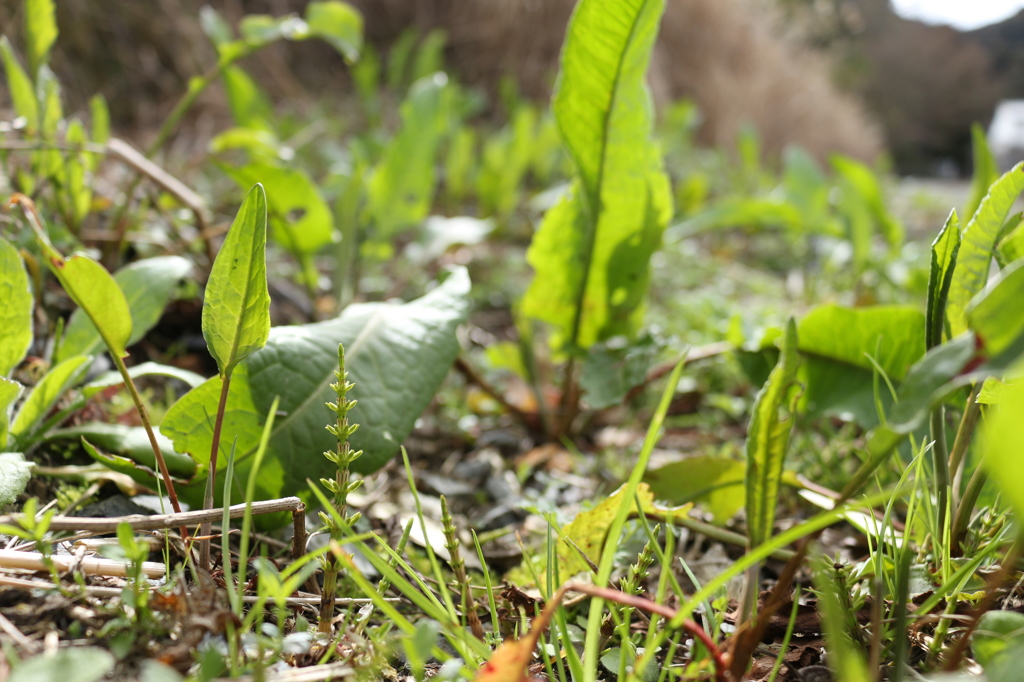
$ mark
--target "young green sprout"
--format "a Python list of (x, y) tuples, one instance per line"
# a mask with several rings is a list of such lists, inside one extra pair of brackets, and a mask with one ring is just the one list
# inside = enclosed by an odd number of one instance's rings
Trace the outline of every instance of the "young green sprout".
[[(356, 405), (356, 401), (347, 399), (347, 394), (355, 385), (347, 380), (343, 344), (338, 345), (338, 369), (334, 371), (337, 381), (331, 385), (337, 396), (336, 402), (325, 403), (336, 415), (336, 423), (325, 428), (337, 439), (336, 451), (324, 451), (324, 456), (336, 465), (335, 479), (322, 478), (320, 482), (332, 495), (332, 502), (336, 515), (321, 512), (320, 517), (329, 531), (332, 540), (340, 544), (346, 530), (356, 523), (361, 515), (358, 513), (347, 515), (347, 497), (361, 486), (362, 480), (351, 481), (350, 466), (363, 452), (352, 450), (348, 440), (358, 428), (357, 424), (349, 425), (348, 412)], [(337, 577), (342, 567), (340, 561), (331, 554), (324, 558), (324, 578), (319, 621), (319, 632), (331, 634), (335, 603)]]

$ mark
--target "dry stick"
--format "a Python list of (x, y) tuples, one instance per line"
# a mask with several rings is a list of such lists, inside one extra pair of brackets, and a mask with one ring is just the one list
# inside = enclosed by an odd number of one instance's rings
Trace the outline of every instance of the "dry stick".
[(20, 646), (29, 653), (34, 653), (38, 651), (36, 643), (29, 639), (12, 623), (4, 616), (0, 613), (0, 629), (7, 634)]
[(461, 357), (457, 357), (454, 364), (455, 369), (461, 373), (468, 382), (476, 385), (488, 395), (500, 404), (504, 409), (513, 414), (521, 421), (527, 424), (531, 424), (534, 420), (534, 416), (525, 412), (508, 401), (501, 392), (490, 384), (473, 368)]
[[(218, 454), (220, 447), (221, 434), (230, 384), (230, 372), (223, 377), (218, 409), (215, 420), (211, 449), (208, 483), (204, 498), (203, 509), (212, 509), (214, 505), (215, 488)], [(209, 570), (211, 566), (210, 545), (210, 540), (203, 540), (200, 544), (200, 564), (205, 570)], [(209, 521), (202, 525), (200, 533), (205, 536), (210, 535), (211, 525)]]
[[(49, 561), (58, 571), (69, 571), (77, 569), (88, 575), (100, 575), (125, 577), (129, 576), (130, 564), (126, 562), (92, 557), (82, 559), (69, 555), (49, 555)], [(0, 549), (0, 568), (39, 571), (48, 570), (46, 559), (42, 553)], [(141, 562), (142, 573), (150, 578), (158, 578), (165, 575), (165, 564), (153, 562)]]
[[(134, 530), (158, 530), (172, 528), (177, 525), (196, 525), (206, 521), (221, 520), (224, 510), (201, 510), (169, 514), (150, 515), (136, 514), (110, 518), (99, 518), (56, 516), (52, 517), (49, 526), (50, 531), (68, 531), (115, 532), (120, 524), (126, 523)], [(305, 505), (297, 496), (251, 503), (252, 514), (256, 515), (288, 511), (294, 514), (305, 514)], [(22, 527), (23, 514), (0, 516), (0, 523)], [(229, 518), (241, 518), (245, 513), (247, 505), (243, 503), (229, 507)]]

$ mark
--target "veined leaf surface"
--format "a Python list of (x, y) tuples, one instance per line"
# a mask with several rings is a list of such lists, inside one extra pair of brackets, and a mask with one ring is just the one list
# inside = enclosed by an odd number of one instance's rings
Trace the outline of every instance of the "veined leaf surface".
[(651, 104), (644, 80), (664, 3), (660, 0), (581, 1), (577, 6), (567, 33), (553, 108), (563, 137), (580, 174), (572, 192), (548, 212), (526, 256), (536, 274), (523, 302), (523, 313), (554, 325), (556, 345), (584, 348), (615, 335), (632, 335), (642, 319), (651, 255), (658, 247), (672, 210), (670, 188), (656, 147), (651, 140)]
[(793, 417), (779, 414), (785, 409), (792, 411), (795, 405), (789, 404), (791, 389), (796, 381), (796, 375), (800, 360), (797, 349), (797, 333), (795, 320), (790, 319), (783, 337), (779, 361), (756, 398), (746, 443), (746, 509), (749, 532), (749, 545), (754, 548), (771, 538), (783, 466), (793, 422)]
[(1018, 164), (994, 183), (973, 217), (963, 230), (960, 248), (950, 287), (946, 310), (950, 328), (950, 337), (956, 337), (968, 328), (966, 310), (972, 298), (984, 288), (988, 279), (990, 265), (1002, 227), (1012, 206), (1024, 188), (1024, 162)]
[[(191, 272), (192, 266), (187, 259), (177, 256), (164, 256), (144, 259), (126, 266), (113, 275), (113, 279), (124, 293), (132, 321), (132, 331), (127, 342), (128, 346), (135, 344), (158, 322), (178, 283)], [(102, 338), (83, 309), (78, 309), (71, 315), (58, 354), (58, 360), (76, 355), (95, 353), (102, 343)]]
[[(245, 481), (267, 411), (276, 395), (281, 398), (267, 453), (258, 478), (260, 500), (285, 494), (308, 495), (307, 480), (331, 475), (333, 465), (320, 454), (334, 445), (334, 438), (324, 428), (332, 415), (323, 405), (335, 396), (330, 387), (337, 362), (337, 344), (345, 343), (347, 368), (356, 387), (350, 396), (359, 402), (348, 417), (361, 428), (350, 438), (353, 448), (365, 450), (352, 468), (364, 474), (377, 470), (393, 456), (446, 375), (459, 349), (455, 331), (468, 313), (469, 278), (464, 269), (453, 272), (443, 284), (421, 298), (403, 305), (376, 303), (351, 305), (336, 319), (318, 323), (272, 329), (266, 346), (241, 363), (232, 375), (223, 432), (239, 436), (235, 448), (236, 480)], [(182, 397), (166, 415), (160, 430), (174, 441), (175, 451), (192, 455), (200, 469), (196, 480), (202, 481), (208, 468), (214, 418), (221, 385), (217, 376)], [(217, 467), (226, 466), (232, 443), (231, 438), (223, 438)], [(201, 499), (204, 486), (200, 483), (180, 493), (187, 499)]]
[(8, 375), (24, 358), (33, 339), (32, 324), (32, 315), (33, 301), (27, 273), (15, 247), (4, 239), (0, 238), (0, 319), (0, 377)]
[(926, 309), (926, 347), (931, 348), (941, 344), (943, 335), (947, 300), (960, 246), (960, 224), (955, 210), (953, 210), (931, 246), (931, 260)]
[(237, 363), (265, 345), (270, 330), (269, 299), (265, 262), (267, 210), (266, 196), (262, 185), (256, 184), (248, 193), (215, 260), (207, 285), (202, 317), (203, 334), (212, 355), (217, 362), (222, 376), (229, 375)]

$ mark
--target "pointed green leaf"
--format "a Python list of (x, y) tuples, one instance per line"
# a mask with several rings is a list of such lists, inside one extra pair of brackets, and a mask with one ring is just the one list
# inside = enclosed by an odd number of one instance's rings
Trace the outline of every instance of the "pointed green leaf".
[(387, 238), (422, 221), (428, 214), (433, 201), (437, 178), (436, 165), (439, 146), (445, 131), (445, 122), (449, 107), (450, 93), (445, 74), (439, 73), (414, 82), (400, 108), (402, 123), (400, 130), (389, 142), (371, 176), (368, 185), (368, 211), (375, 224), (376, 233), (382, 238)]
[(266, 196), (262, 185), (256, 184), (245, 198), (217, 256), (207, 284), (202, 316), (203, 334), (212, 355), (217, 362), (222, 376), (228, 376), (239, 362), (266, 344), (270, 328), (270, 299), (268, 290), (265, 259), (267, 211)]
[[(144, 376), (162, 376), (176, 379), (184, 383), (192, 389), (206, 382), (207, 378), (193, 372), (176, 367), (152, 362), (146, 362), (128, 368), (128, 374), (133, 379)], [(97, 377), (82, 387), (82, 391), (86, 398), (108, 388), (124, 384), (124, 380), (119, 371), (109, 371)]]
[[(140, 260), (119, 270), (113, 277), (125, 297), (132, 322), (132, 331), (125, 345), (130, 346), (141, 340), (157, 323), (181, 282), (193, 270), (190, 261), (178, 256), (164, 256)], [(79, 308), (70, 317), (57, 357), (61, 359), (80, 354), (93, 354), (99, 349), (102, 339), (86, 313)]]
[(987, 355), (996, 356), (1008, 349), (1024, 332), (1024, 260), (1015, 262), (1000, 272), (972, 302), (967, 311), (967, 318), (971, 328), (977, 335)]
[(616, 335), (632, 336), (642, 319), (649, 272), (649, 257), (660, 244), (661, 236), (672, 211), (670, 191), (657, 148), (651, 141), (651, 104), (644, 80), (664, 3), (660, 0), (582, 0), (576, 8), (567, 33), (553, 109), (564, 140), (576, 164), (580, 178), (573, 192), (546, 216), (526, 256), (536, 274), (522, 304), (525, 315), (551, 323), (555, 328), (554, 343), (583, 349)]
[(235, 123), (239, 126), (247, 128), (254, 128), (267, 131), (273, 131), (273, 126), (271, 122), (272, 108), (265, 94), (248, 74), (238, 66), (228, 66), (222, 76), (227, 94), (229, 106)]
[(873, 677), (861, 652), (861, 647), (852, 640), (847, 628), (856, 625), (855, 616), (843, 607), (838, 590), (845, 588), (835, 580), (833, 562), (820, 553), (812, 560), (814, 585), (819, 595), (818, 605), (822, 615), (825, 636), (830, 656), (829, 662), (835, 671), (838, 682), (871, 682)]
[(10, 435), (24, 443), (33, 435), (32, 431), (46, 416), (62, 396), (83, 378), (89, 367), (92, 360), (92, 356), (76, 356), (68, 359), (52, 368), (29, 393), (20, 407), (10, 429)]
[(990, 187), (999, 177), (999, 168), (988, 144), (984, 129), (979, 123), (973, 123), (971, 129), (973, 156), (973, 173), (969, 197), (964, 209), (964, 216), (973, 217)]
[(993, 184), (974, 216), (963, 230), (956, 267), (953, 273), (947, 304), (947, 316), (952, 338), (967, 330), (966, 309), (971, 299), (983, 289), (988, 279), (990, 265), (999, 235), (1010, 209), (1024, 188), (1024, 163), (1020, 163)]
[(867, 165), (847, 157), (836, 155), (829, 160), (837, 174), (844, 182), (844, 191), (853, 191), (863, 201), (879, 231), (892, 249), (898, 249), (902, 246), (904, 234), (903, 226), (888, 210), (878, 176)]
[(7, 447), (11, 408), (21, 395), (23, 389), (22, 385), (15, 381), (0, 377), (0, 450)]
[(39, 123), (39, 108), (32, 82), (18, 60), (6, 36), (0, 36), (0, 52), (3, 58), (8, 87), (15, 111), (20, 116), (26, 119), (26, 130), (27, 135), (33, 135), (38, 131)]
[[(350, 305), (337, 319), (314, 324), (273, 328), (267, 345), (240, 364), (232, 375), (224, 426), (225, 433), (239, 435), (235, 450), (236, 476), (244, 481), (269, 407), (275, 396), (280, 396), (280, 405), (258, 481), (260, 500), (287, 494), (308, 495), (307, 477), (314, 480), (333, 475), (332, 464), (318, 454), (331, 448), (335, 439), (324, 428), (332, 414), (323, 406), (335, 396), (330, 386), (337, 363), (337, 344), (344, 343), (350, 380), (357, 384), (350, 397), (358, 401), (348, 418), (361, 426), (351, 438), (352, 447), (365, 451), (352, 468), (365, 474), (377, 470), (392, 457), (438, 389), (459, 350), (455, 332), (468, 313), (469, 278), (464, 270), (458, 270), (428, 295), (404, 305), (374, 303)], [(200, 468), (199, 481), (208, 465), (221, 379), (216, 377), (182, 397), (167, 413), (160, 430), (173, 440), (176, 451), (191, 454)], [(198, 483), (182, 493), (186, 499), (202, 499), (203, 485)], [(233, 439), (224, 438), (218, 460), (225, 467)]]
[(0, 307), (0, 376), (6, 376), (23, 360), (33, 339), (32, 324), (33, 299), (28, 277), (20, 256), (15, 247), (0, 237), (0, 299), (3, 303)]
[(363, 19), (360, 13), (349, 4), (335, 0), (309, 2), (306, 8), (305, 17), (311, 37), (318, 37), (329, 43), (350, 62), (358, 61), (363, 39)]
[(41, 66), (45, 64), (50, 50), (57, 37), (58, 33), (55, 15), (55, 7), (54, 0), (24, 0), (26, 39), (31, 74), (36, 74)]
[[(91, 137), (94, 144), (106, 144), (110, 137), (110, 115), (108, 106), (104, 97), (100, 94), (96, 94), (90, 99), (91, 129)], [(94, 160), (99, 156), (93, 155)]]
[(1024, 257), (1024, 221), (1018, 225), (1000, 241), (998, 248), (1002, 261), (1007, 264), (1011, 263)]
[(48, 257), (48, 264), (69, 296), (84, 312), (105, 343), (110, 353), (118, 357), (126, 357), (126, 348), (132, 335), (132, 317), (126, 297), (110, 273), (99, 263), (82, 254), (76, 254), (64, 259)]
[(241, 187), (251, 187), (258, 183), (265, 188), (266, 205), (273, 239), (292, 254), (297, 256), (314, 254), (334, 240), (334, 221), (332, 213), (316, 185), (304, 171), (279, 167), (265, 163), (254, 162), (240, 168), (221, 167)]
[(745, 483), (749, 546), (754, 548), (771, 538), (783, 467), (793, 422), (792, 416), (786, 416), (784, 410), (792, 411), (795, 405), (790, 402), (791, 390), (796, 382), (796, 375), (800, 360), (797, 350), (797, 330), (795, 321), (791, 317), (783, 337), (779, 361), (755, 400), (746, 443), (746, 457), (747, 465)]
[(23, 453), (2, 452), (0, 456), (0, 508), (14, 503), (19, 495), (25, 490), (31, 477), (31, 473), (34, 463), (25, 461)]
[(926, 309), (926, 348), (932, 348), (942, 343), (945, 319), (945, 311), (948, 295), (956, 265), (960, 244), (960, 224), (955, 210), (953, 210), (931, 246), (931, 260)]
[[(79, 426), (58, 430), (47, 435), (47, 441), (71, 439), (77, 441), (84, 438), (108, 452), (124, 456), (154, 471), (157, 467), (152, 448), (145, 428), (125, 425), (90, 422)], [(187, 480), (191, 478), (197, 470), (195, 462), (189, 456), (176, 453), (169, 438), (158, 433), (157, 439), (169, 471), (177, 479)]]

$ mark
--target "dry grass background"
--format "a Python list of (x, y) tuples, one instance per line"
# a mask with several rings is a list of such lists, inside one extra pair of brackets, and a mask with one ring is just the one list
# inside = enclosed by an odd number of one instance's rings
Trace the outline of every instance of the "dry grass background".
[[(741, 126), (749, 122), (760, 132), (767, 154), (777, 154), (786, 144), (797, 143), (821, 158), (835, 151), (871, 161), (882, 150), (881, 133), (857, 100), (831, 84), (829, 60), (792, 40), (763, 0), (669, 0), (649, 80), (659, 102), (688, 96), (697, 102), (705, 120), (698, 135), (703, 143), (730, 145)], [(53, 62), (73, 102), (84, 102), (93, 91), (104, 92), (119, 122), (144, 130), (158, 123), (191, 76), (205, 71), (215, 58), (197, 23), (201, 0), (63, 0), (58, 3), (58, 21), (62, 34)], [(365, 15), (367, 37), (383, 48), (411, 24), (426, 29), (441, 27), (448, 31), (448, 62), (462, 81), (493, 91), (503, 74), (514, 74), (524, 94), (541, 100), (548, 96), (564, 31), (575, 0), (354, 0)], [(247, 65), (277, 97), (302, 97), (304, 92), (347, 92), (343, 65), (324, 44), (281, 45), (254, 57)], [(284, 13), (303, 10), (304, 0), (215, 0), (210, 3), (233, 21), (246, 12)], [(17, 33), (19, 2), (8, 0), (0, 4), (0, 31)], [(205, 103), (214, 109), (219, 104), (214, 96)]]

